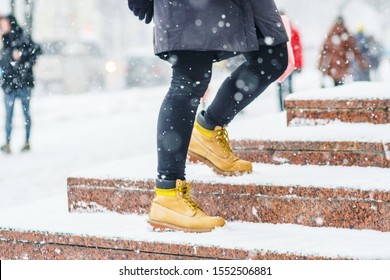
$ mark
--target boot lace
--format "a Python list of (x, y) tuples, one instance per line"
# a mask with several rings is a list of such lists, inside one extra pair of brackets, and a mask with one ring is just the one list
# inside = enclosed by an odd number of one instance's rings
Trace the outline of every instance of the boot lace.
[(191, 182), (189, 183), (187, 185), (187, 182), (184, 186), (180, 186), (178, 189), (180, 195), (184, 200), (187, 205), (193, 210), (200, 209), (200, 207), (196, 202), (191, 199), (190, 194), (190, 190), (193, 182)]
[(229, 143), (229, 138), (227, 130), (223, 126), (217, 133), (216, 138), (215, 138), (217, 142), (223, 150), (224, 151), (227, 153), (233, 152), (231, 147)]

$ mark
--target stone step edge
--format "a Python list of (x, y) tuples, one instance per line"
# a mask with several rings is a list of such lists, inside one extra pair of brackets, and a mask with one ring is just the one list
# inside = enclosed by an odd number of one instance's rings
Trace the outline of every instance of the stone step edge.
[(236, 156), (245, 160), (262, 163), (277, 164), (275, 165), (286, 163), (298, 165), (313, 165), (324, 166), (328, 165), (337, 166), (350, 166), (371, 167), (390, 168), (390, 143), (345, 142), (311, 141), (296, 141), (252, 140), (245, 139), (241, 140), (232, 140), (231, 145)]
[[(378, 190), (369, 190), (355, 189), (343, 187), (334, 188), (314, 186), (286, 186), (255, 184), (247, 184), (237, 185), (218, 183), (214, 183), (198, 181), (194, 181), (193, 194), (207, 192), (216, 195), (238, 195), (244, 195), (285, 197), (289, 196), (306, 198), (319, 199), (349, 200), (375, 202), (390, 202), (390, 191)], [(67, 180), (68, 193), (71, 188), (99, 188), (128, 189), (134, 191), (139, 191), (154, 192), (155, 183), (154, 179), (137, 180), (125, 179), (101, 179), (85, 178), (69, 177)]]
[(376, 110), (380, 110), (389, 111), (390, 105), (390, 99), (363, 99), (347, 100), (349, 99), (341, 100), (325, 100), (308, 99), (304, 100), (300, 99), (289, 99), (285, 101), (285, 108), (289, 110), (296, 109), (324, 109), (328, 110), (347, 109), (355, 109)]
[(104, 259), (170, 259), (174, 260), (179, 259), (214, 259), (227, 260), (231, 259), (242, 260), (246, 259), (263, 260), (311, 260), (342, 259), (317, 256), (293, 254), (288, 252), (284, 253), (266, 251), (239, 249), (234, 249), (210, 246), (194, 246), (182, 244), (176, 244), (160, 242), (151, 242), (121, 239), (65, 234), (44, 232), (42, 231), (24, 231), (0, 228), (0, 259), (44, 259), (48, 260), (71, 259), (77, 260), (84, 259), (91, 259), (95, 260)]
[(336, 121), (346, 123), (365, 123), (378, 125), (383, 124), (390, 124), (390, 111), (384, 110), (376, 110), (372, 111), (364, 109), (360, 110), (350, 111), (352, 110), (324, 109), (287, 109), (287, 125), (291, 127), (292, 126), (299, 126), (320, 125), (329, 124)]
[[(255, 223), (288, 224), (294, 224), (312, 227), (328, 227), (354, 229), (367, 229), (390, 233), (390, 215), (387, 211), (390, 207), (390, 202), (383, 202), (382, 198), (389, 198), (390, 192), (383, 192), (382, 197), (374, 192), (345, 192), (338, 190), (331, 192), (326, 189), (313, 189), (305, 190), (305, 188), (291, 187), (280, 188), (271, 186), (249, 186), (197, 183), (192, 188), (192, 195), (195, 201), (199, 202), (206, 213), (224, 217), (229, 221), (239, 221)], [(68, 211), (81, 213), (114, 212), (121, 214), (149, 214), (150, 204), (154, 196), (154, 182), (117, 182), (111, 186), (109, 181), (103, 182), (104, 187), (88, 186), (78, 186), (68, 187)]]
[(380, 142), (349, 141), (341, 140), (307, 140), (303, 139), (301, 140), (267, 139), (263, 139), (258, 139), (233, 139), (230, 141), (233, 149), (238, 150), (263, 150), (302, 151), (337, 152), (356, 152), (378, 154), (389, 153), (389, 161), (390, 159), (390, 143)]

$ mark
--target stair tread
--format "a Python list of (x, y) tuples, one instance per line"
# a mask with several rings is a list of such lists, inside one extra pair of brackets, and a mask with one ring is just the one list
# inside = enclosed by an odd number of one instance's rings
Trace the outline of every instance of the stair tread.
[(66, 207), (66, 197), (60, 196), (14, 208), (0, 211), (0, 236), (2, 231), (9, 229), (20, 231), (33, 231), (114, 239), (120, 239), (144, 242), (157, 242), (171, 244), (181, 244), (199, 247), (199, 246), (234, 249), (240, 249), (258, 251), (270, 251), (278, 253), (285, 253), (336, 258), (373, 259), (390, 259), (390, 234), (371, 230), (356, 230), (329, 228), (312, 228), (303, 226), (287, 224), (260, 224), (241, 222), (229, 222), (224, 228), (218, 229), (210, 233), (198, 234), (193, 234), (178, 232), (154, 232), (146, 221), (148, 216), (122, 215), (114, 213), (102, 213), (88, 214), (76, 213), (68, 214)]
[(390, 142), (390, 124), (380, 124), (376, 125), (367, 123), (359, 123), (355, 124), (336, 122), (330, 124), (319, 126), (293, 126), (287, 127), (285, 120), (285, 113), (281, 113), (263, 116), (242, 122), (233, 123), (229, 128), (229, 135), (232, 140), (241, 140), (245, 139), (269, 141), (309, 141), (332, 142), (353, 142), (386, 143)]
[(386, 82), (354, 82), (356, 83), (349, 84), (342, 87), (336, 87), (324, 89), (313, 89), (305, 91), (298, 92), (293, 94), (286, 97), (286, 100), (378, 100), (383, 100), (390, 99), (390, 83)]
[[(187, 180), (193, 180), (206, 183), (217, 183), (233, 185), (266, 185), (335, 188), (346, 188), (346, 189), (390, 191), (390, 173), (388, 169), (375, 167), (356, 167), (334, 166), (315, 166), (311, 165), (305, 166), (284, 164), (278, 165), (269, 164), (253, 163), (253, 173), (242, 176), (225, 177), (216, 175), (206, 166), (202, 164), (188, 164), (186, 170)], [(156, 161), (155, 155), (146, 155), (148, 156), (137, 157), (125, 160), (113, 162), (85, 170), (77, 172), (70, 176), (74, 178), (143, 180), (154, 180)]]

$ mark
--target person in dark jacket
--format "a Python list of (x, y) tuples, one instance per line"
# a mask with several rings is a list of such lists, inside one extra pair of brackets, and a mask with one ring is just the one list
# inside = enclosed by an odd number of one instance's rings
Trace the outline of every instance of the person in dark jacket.
[(366, 69), (361, 69), (359, 66), (359, 62), (355, 59), (352, 60), (352, 76), (354, 81), (371, 81), (373, 73), (378, 67), (381, 55), (381, 49), (375, 41), (372, 36), (365, 33), (363, 25), (358, 25), (357, 32), (354, 36), (357, 43), (357, 46), (362, 54), (365, 60), (369, 63), (370, 67)]
[(3, 48), (0, 52), (0, 62), (2, 86), (5, 94), (6, 122), (6, 144), (1, 147), (1, 150), (6, 153), (11, 153), (10, 142), (11, 142), (12, 122), (15, 100), (20, 98), (25, 118), (25, 126), (26, 132), (25, 139), (25, 143), (22, 149), (23, 152), (30, 150), (30, 138), (31, 124), (30, 107), (31, 91), (34, 86), (34, 81), (33, 68), (38, 56), (42, 53), (39, 45), (35, 44), (29, 35), (25, 34), (14, 16), (10, 15), (5, 17), (0, 18), (0, 33), (3, 44)]
[[(154, 228), (163, 229), (167, 228), (185, 231), (198, 232), (210, 231), (225, 224), (225, 220), (221, 217), (207, 215), (190, 196), (191, 183), (186, 183), (185, 172), (187, 153), (192, 161), (203, 162), (212, 168), (216, 173), (227, 176), (241, 175), (252, 172), (252, 164), (235, 156), (230, 145), (226, 128), (236, 115), (259, 96), (267, 87), (284, 73), (288, 63), (287, 45), (288, 37), (277, 8), (273, 0), (226, 0), (220, 1), (198, 0), (179, 1), (163, 0), (128, 0), (129, 8), (139, 19), (149, 23), (154, 20), (154, 53), (172, 64), (172, 78), (170, 87), (166, 96), (162, 103), (158, 119), (157, 130), (158, 174), (156, 181), (156, 194), (151, 205), (149, 222)], [(196, 116), (199, 103), (207, 88), (212, 75), (212, 63), (237, 55), (242, 54), (246, 60), (224, 81), (210, 106)]]
[(338, 16), (327, 35), (321, 51), (318, 67), (322, 74), (332, 78), (336, 87), (344, 84), (346, 76), (350, 74), (351, 70), (351, 65), (349, 57), (354, 56), (358, 63), (361, 69), (368, 69), (368, 64), (360, 51), (354, 38), (347, 28), (342, 17)]

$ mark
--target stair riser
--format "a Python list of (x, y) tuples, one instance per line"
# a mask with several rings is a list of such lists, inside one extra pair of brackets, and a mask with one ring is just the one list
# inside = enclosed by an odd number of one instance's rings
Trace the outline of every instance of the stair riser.
[(42, 233), (38, 232), (24, 232), (4, 230), (0, 230), (0, 259), (7, 259), (18, 260), (22, 259), (39, 260), (150, 260), (178, 260), (201, 259), (223, 259), (227, 260), (231, 259), (242, 260), (246, 259), (265, 260), (280, 260), (311, 259), (315, 260), (330, 259), (319, 256), (310, 256), (289, 254), (285, 253), (261, 252), (246, 250), (196, 246), (183, 245), (153, 242), (135, 241), (82, 236), (67, 235)]
[[(297, 109), (295, 110), (304, 109), (314, 109), (333, 110), (338, 109), (361, 110), (365, 109), (366, 110), (381, 110), (386, 111), (390, 106), (390, 99), (382, 100), (383, 99), (367, 100), (360, 99), (348, 100), (317, 100), (285, 100), (285, 105), (286, 109)], [(326, 95), (323, 96), (326, 97)]]
[[(212, 185), (198, 183), (193, 188), (193, 197), (208, 214), (221, 216), (232, 221), (237, 221), (275, 223), (287, 223), (318, 227), (332, 227), (358, 229), (369, 229), (390, 232), (390, 193), (363, 192), (344, 190), (281, 187), (273, 186), (244, 186)], [(136, 190), (129, 188), (106, 188), (78, 187), (73, 185), (68, 187), (69, 211), (111, 211), (121, 213), (128, 213), (147, 214), (154, 194), (153, 190), (149, 188)]]
[(289, 110), (297, 109), (295, 110), (304, 109), (311, 109), (334, 110), (338, 109), (349, 110), (377, 110), (388, 111), (390, 107), (390, 99), (380, 99), (366, 100), (362, 99), (340, 100), (325, 100), (317, 99), (319, 100), (312, 99), (314, 100), (286, 100), (284, 101), (286, 109), (291, 109)]
[(390, 168), (389, 152), (390, 148), (390, 144), (374, 143), (338, 142), (325, 142), (273, 141), (240, 140), (242, 141), (232, 141), (232, 145), (235, 155), (243, 159), (253, 162), (272, 164), (280, 164), (285, 163), (299, 165), (321, 165), (344, 166), (377, 167), (386, 168)]
[(336, 152), (319, 152), (285, 151), (265, 151), (247, 150), (249, 151), (236, 150), (234, 152), (237, 157), (253, 162), (271, 164), (291, 164), (298, 165), (339, 166), (350, 166), (371, 167), (390, 168), (390, 163), (384, 155), (361, 154)]
[(0, 259), (19, 260), (27, 259), (32, 260), (94, 260), (140, 260), (138, 259), (147, 260), (175, 260), (198, 259), (196, 258), (192, 258), (165, 254), (167, 255), (144, 253), (125, 250), (109, 249), (100, 249), (84, 247), (61, 245), (41, 245), (39, 244), (22, 242), (18, 243), (7, 243), (3, 241), (0, 241)]
[(287, 122), (288, 126), (315, 125), (320, 125), (325, 124), (336, 121), (339, 121), (347, 123), (361, 123), (384, 124), (390, 124), (390, 112), (387, 110), (370, 110), (362, 109), (352, 110), (338, 109), (340, 110), (326, 109), (322, 110), (318, 109), (286, 109), (287, 113)]
[(339, 121), (349, 123), (362, 123), (385, 124), (390, 123), (390, 99), (384, 100), (378, 99), (376, 100), (285, 100), (285, 106), (287, 113), (287, 122), (289, 126), (300, 125), (319, 125), (328, 123), (334, 121)]

